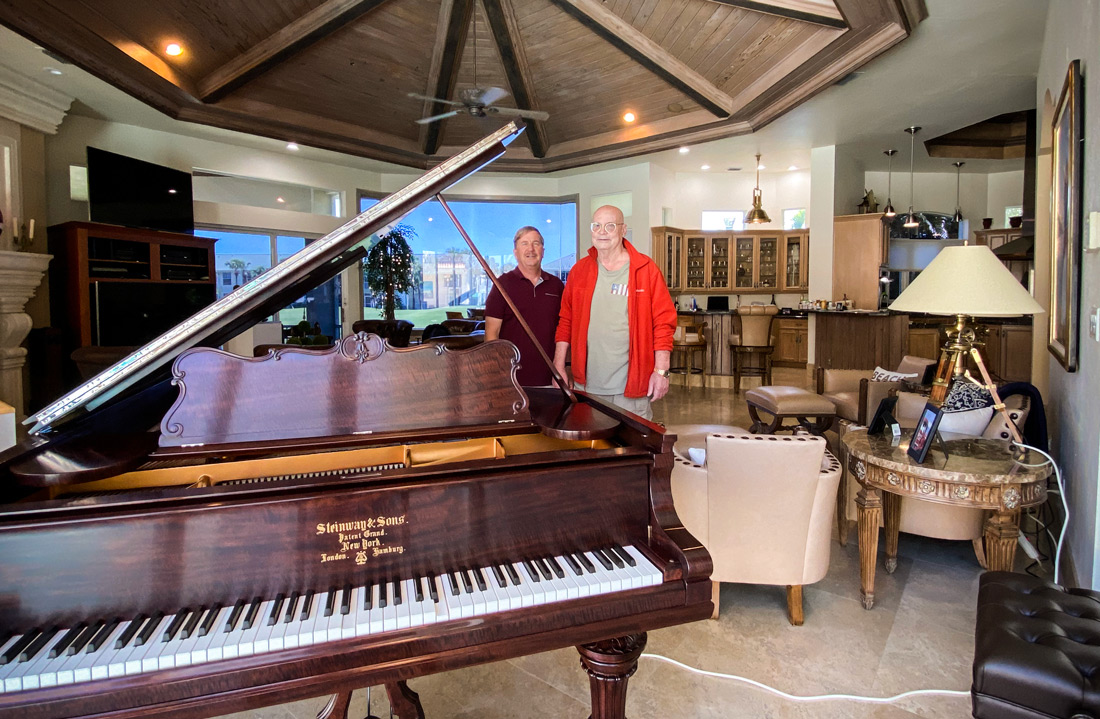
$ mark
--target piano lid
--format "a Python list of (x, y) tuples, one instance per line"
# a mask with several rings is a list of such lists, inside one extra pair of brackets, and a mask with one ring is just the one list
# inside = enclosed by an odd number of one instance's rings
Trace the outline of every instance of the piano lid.
[(403, 217), (418, 206), (501, 156), (507, 147), (526, 127), (517, 119), (432, 169), (405, 187), (258, 277), (200, 311), (25, 420), (26, 425), (35, 422), (30, 434), (37, 434), (52, 427), (78, 410), (92, 410), (153, 375), (167, 370), (172, 361), (185, 350), (197, 345), (218, 346), (258, 319), (271, 315), (285, 304), (334, 275), (361, 255), (361, 243), (379, 230)]

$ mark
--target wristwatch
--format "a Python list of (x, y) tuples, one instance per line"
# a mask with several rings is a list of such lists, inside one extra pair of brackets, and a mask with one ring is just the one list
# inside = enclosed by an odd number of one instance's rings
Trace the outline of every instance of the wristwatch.
[(660, 376), (667, 378), (669, 375), (669, 370), (665, 369), (655, 369), (654, 372), (658, 374)]

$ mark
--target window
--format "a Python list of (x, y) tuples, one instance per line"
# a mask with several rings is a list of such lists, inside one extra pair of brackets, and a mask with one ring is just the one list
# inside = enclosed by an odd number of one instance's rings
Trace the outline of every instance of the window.
[(1011, 220), (1013, 217), (1022, 216), (1023, 212), (1023, 206), (1008, 206), (1005, 208), (1004, 221), (1002, 227), (1006, 228), (1011, 226)]
[[(410, 291), (401, 295), (397, 318), (412, 321), (417, 328), (441, 321), (446, 318), (446, 308), (458, 306), (483, 307), (492, 283), (438, 202), (432, 201), (422, 204), (400, 221), (416, 230), (416, 238), (410, 243), (414, 254), (415, 283)], [(515, 231), (524, 226), (535, 226), (544, 237), (545, 254), (542, 265), (544, 270), (565, 280), (576, 259), (577, 235), (577, 200), (568, 198), (538, 200), (448, 200), (448, 204), (495, 274), (506, 272), (516, 267), (512, 241)], [(364, 317), (377, 317), (382, 304), (382, 297), (373, 295), (364, 283)], [(380, 198), (360, 191), (359, 212), (379, 203)]]
[(745, 211), (703, 211), (702, 216), (701, 229), (705, 231), (709, 230), (718, 231), (738, 231), (744, 229)]
[[(215, 262), (217, 297), (222, 298), (239, 286), (245, 284), (306, 246), (312, 238), (279, 235), (275, 233), (260, 231), (234, 231), (211, 228), (196, 228), (195, 236), (215, 239)], [(335, 339), (341, 336), (340, 299), (340, 276), (335, 276), (277, 312), (275, 318), (285, 326), (292, 326), (303, 320), (319, 325), (323, 334)]]
[(787, 209), (783, 210), (783, 228), (787, 230), (805, 229), (806, 212), (804, 207), (803, 208)]

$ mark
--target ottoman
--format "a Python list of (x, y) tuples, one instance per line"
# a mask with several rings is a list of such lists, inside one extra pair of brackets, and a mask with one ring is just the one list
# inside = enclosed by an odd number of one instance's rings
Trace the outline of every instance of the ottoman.
[[(820, 436), (830, 428), (835, 418), (836, 405), (822, 396), (798, 387), (786, 386), (763, 386), (745, 392), (745, 398), (748, 405), (748, 411), (753, 423), (750, 432), (755, 433), (773, 434), (778, 431), (795, 429), (800, 425), (813, 434)], [(771, 423), (765, 424), (760, 418), (758, 411), (772, 415)], [(783, 419), (796, 418), (796, 423), (792, 425), (783, 425)]]
[(979, 585), (972, 690), (973, 716), (978, 719), (1011, 719), (1092, 718), (1100, 715), (1100, 592), (1081, 589), (1067, 589), (1028, 575), (1005, 572), (988, 572), (981, 577)]

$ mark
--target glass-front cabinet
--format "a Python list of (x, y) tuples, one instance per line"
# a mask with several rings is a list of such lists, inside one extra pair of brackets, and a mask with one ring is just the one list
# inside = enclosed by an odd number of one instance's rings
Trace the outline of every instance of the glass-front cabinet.
[(779, 237), (775, 236), (757, 237), (758, 267), (757, 281), (755, 287), (759, 289), (778, 289), (778, 263)]
[(653, 245), (652, 257), (657, 263), (665, 279), (666, 285), (670, 291), (679, 291), (682, 287), (683, 257), (683, 235), (678, 231), (674, 231), (667, 228), (655, 228), (652, 235)]
[(685, 289), (707, 289), (707, 237), (699, 235), (685, 235), (685, 242), (687, 249), (687, 268)]
[(804, 291), (808, 289), (808, 235), (804, 233), (786, 235), (782, 241), (782, 264), (784, 268), (783, 285), (784, 290)]
[(709, 290), (719, 293), (758, 293), (807, 290), (808, 230), (763, 232), (755, 231), (723, 232), (686, 231), (664, 227), (653, 228), (653, 256), (665, 276), (670, 291), (698, 291)]
[(710, 267), (711, 271), (709, 288), (717, 290), (726, 290), (730, 289), (729, 276), (729, 259), (730, 237), (714, 237), (711, 241)]
[(744, 236), (735, 238), (736, 254), (735, 289), (751, 289), (755, 287), (756, 277), (756, 259), (757, 259), (755, 238), (750, 236)]

